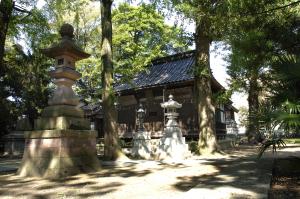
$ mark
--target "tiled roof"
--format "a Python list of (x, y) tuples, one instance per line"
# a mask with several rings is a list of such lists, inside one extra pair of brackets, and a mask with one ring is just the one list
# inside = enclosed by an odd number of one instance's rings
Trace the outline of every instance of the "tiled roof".
[(147, 70), (144, 72), (140, 73), (135, 77), (131, 83), (121, 84), (114, 87), (117, 92), (132, 89), (138, 89), (156, 86), (177, 83), (195, 79), (194, 78), (192, 68), (195, 62), (194, 55), (194, 51), (191, 51), (183, 53), (174, 55), (154, 60)]
[(100, 102), (96, 103), (92, 103), (83, 105), (81, 107), (88, 116), (100, 113), (102, 112), (102, 106)]

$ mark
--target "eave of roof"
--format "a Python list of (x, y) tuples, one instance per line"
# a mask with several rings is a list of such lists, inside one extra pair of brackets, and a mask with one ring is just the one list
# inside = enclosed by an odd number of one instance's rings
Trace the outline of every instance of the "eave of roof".
[(73, 40), (69, 39), (63, 39), (57, 44), (55, 44), (49, 48), (43, 49), (41, 49), (41, 52), (47, 56), (51, 58), (56, 58), (56, 57), (67, 53), (68, 54), (69, 54), (77, 60), (81, 60), (82, 59), (87, 58), (91, 55), (85, 52), (75, 44)]

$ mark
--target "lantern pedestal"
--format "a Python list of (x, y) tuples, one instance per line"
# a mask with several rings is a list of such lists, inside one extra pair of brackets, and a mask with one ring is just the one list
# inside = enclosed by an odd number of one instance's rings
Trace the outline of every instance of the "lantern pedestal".
[(151, 151), (152, 153), (151, 146), (151, 134), (150, 132), (138, 131), (134, 138), (133, 143), (132, 154), (135, 158), (136, 157), (144, 159), (151, 159)]
[(89, 172), (96, 171), (99, 167), (99, 161), (96, 155), (96, 132), (89, 130), (38, 130), (32, 131), (25, 132), (25, 137), (26, 141), (25, 146), (25, 150), (23, 156), (22, 164), (18, 171), (19, 175), (24, 176), (32, 176), (53, 179), (57, 179), (62, 178), (84, 172)]
[(192, 155), (188, 149), (188, 144), (185, 143), (185, 139), (182, 135), (181, 129), (177, 127), (168, 127), (164, 129), (164, 135), (160, 140), (158, 148), (158, 159), (162, 160), (171, 161), (179, 161), (183, 160), (187, 158)]

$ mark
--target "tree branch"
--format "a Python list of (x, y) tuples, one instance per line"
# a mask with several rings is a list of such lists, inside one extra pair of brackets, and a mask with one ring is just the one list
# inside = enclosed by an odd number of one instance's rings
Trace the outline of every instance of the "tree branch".
[(14, 10), (18, 11), (19, 12), (30, 14), (31, 14), (31, 12), (19, 6), (15, 5), (14, 6)]
[(278, 10), (286, 8), (291, 6), (295, 6), (300, 3), (300, 0), (296, 0), (298, 1), (295, 1), (291, 3), (284, 5), (280, 6), (267, 10), (260, 12), (254, 13), (252, 14), (248, 12), (249, 13), (245, 13), (243, 14), (244, 16), (249, 15), (260, 15), (272, 12)]

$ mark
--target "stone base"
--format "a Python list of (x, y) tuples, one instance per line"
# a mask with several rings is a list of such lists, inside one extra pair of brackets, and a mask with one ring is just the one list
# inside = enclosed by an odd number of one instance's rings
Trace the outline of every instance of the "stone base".
[(134, 133), (134, 139), (141, 140), (151, 140), (151, 132), (138, 131), (135, 135)]
[(161, 160), (172, 161), (180, 161), (185, 159), (192, 155), (191, 154), (191, 153), (188, 149), (188, 144), (185, 143), (185, 139), (182, 135), (181, 130), (177, 127), (173, 127), (169, 128), (166, 128), (164, 132), (164, 137), (161, 138), (157, 151), (157, 159)]
[(62, 116), (71, 117), (83, 118), (84, 117), (84, 113), (82, 109), (78, 107), (70, 105), (51, 105), (53, 106), (49, 106), (44, 109), (41, 114), (42, 118), (45, 117), (58, 117)]
[(65, 117), (61, 116), (63, 117), (56, 117), (40, 118), (36, 120), (35, 119), (34, 128), (36, 130), (42, 130), (61, 129), (59, 130), (67, 129), (82, 130), (86, 130), (90, 129), (90, 121), (87, 121), (89, 120), (83, 118), (69, 117)]
[(134, 141), (132, 151), (132, 156), (135, 157), (145, 159), (151, 159), (152, 155), (152, 148), (151, 139), (134, 139)]
[(18, 171), (19, 175), (23, 176), (40, 177), (53, 179), (57, 179), (85, 172), (91, 172), (96, 171), (99, 167), (99, 162), (96, 153), (96, 131), (86, 130), (45, 130), (43, 131), (30, 131), (25, 133), (25, 138), (26, 140), (24, 153), (22, 163)]
[(7, 156), (7, 155), (12, 156), (19, 156), (23, 154), (24, 150), (25, 139), (24, 138), (24, 131), (14, 131), (6, 135), (5, 135), (3, 139), (5, 144), (4, 147), (4, 155)]

